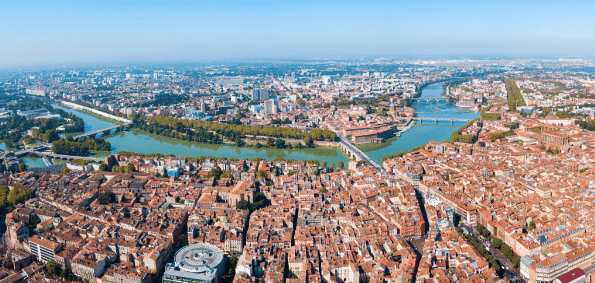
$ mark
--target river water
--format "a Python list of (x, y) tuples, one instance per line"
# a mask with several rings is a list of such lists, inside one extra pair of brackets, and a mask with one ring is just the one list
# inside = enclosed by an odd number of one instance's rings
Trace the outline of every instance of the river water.
[[(425, 121), (421, 126), (418, 122), (414, 127), (401, 134), (401, 136), (390, 145), (379, 150), (364, 152), (379, 165), (384, 156), (407, 150), (431, 141), (441, 142), (449, 139), (452, 132), (463, 126), (466, 122), (455, 122), (453, 127), (450, 121), (439, 121), (437, 126), (433, 121)], [(445, 103), (443, 100), (439, 102), (433, 101), (429, 102), (423, 101), (414, 103), (412, 106), (416, 111), (418, 117), (450, 118), (473, 119), (478, 118), (480, 114), (469, 111), (459, 110), (456, 106)], [(423, 88), (420, 98), (434, 98), (441, 97), (442, 91), (442, 83), (427, 86)]]
[[(260, 149), (239, 147), (224, 145), (217, 145), (184, 141), (156, 135), (135, 129), (131, 131), (124, 132), (106, 137), (106, 139), (112, 146), (112, 153), (116, 153), (119, 151), (127, 151), (148, 154), (152, 153), (173, 154), (177, 156), (196, 157), (202, 156), (223, 157), (243, 159), (250, 159), (259, 157), (271, 160), (277, 157), (281, 157), (286, 159), (303, 160), (316, 160), (336, 163), (340, 161), (347, 163), (347, 159), (339, 150), (326, 148), (302, 149)], [(53, 107), (62, 109), (70, 113), (74, 113), (85, 121), (85, 132), (99, 130), (114, 125), (114, 123), (108, 122), (74, 109), (59, 106), (54, 104)], [(97, 156), (103, 157), (106, 154), (101, 154)]]
[[(134, 129), (132, 131), (122, 132), (105, 138), (112, 146), (112, 154), (122, 150), (147, 154), (153, 153), (172, 154), (178, 156), (195, 157), (202, 156), (225, 157), (243, 159), (250, 159), (258, 157), (271, 160), (278, 156), (286, 159), (303, 160), (316, 160), (336, 163), (340, 161), (346, 163), (347, 159), (339, 150), (326, 148), (285, 150), (281, 149), (265, 149), (243, 148), (225, 145), (216, 145), (183, 141), (156, 135)], [(388, 146), (379, 150), (369, 151), (365, 153), (379, 164), (384, 156), (398, 152), (408, 150), (432, 140), (440, 142), (449, 139), (451, 133), (462, 126), (465, 122), (455, 122), (453, 127), (449, 121), (439, 121), (437, 126), (433, 121), (427, 121), (422, 125), (418, 124), (405, 132)], [(422, 101), (413, 104), (418, 117), (455, 118), (473, 119), (479, 117), (477, 113), (459, 110), (455, 106), (447, 104), (443, 101), (439, 102), (428, 102)], [(70, 113), (74, 113), (85, 121), (85, 132), (95, 131), (114, 125), (114, 123), (99, 119), (91, 115), (75, 110), (54, 104), (53, 107), (62, 109)], [(425, 87), (422, 91), (421, 98), (441, 97), (442, 89), (440, 83)], [(24, 162), (29, 166), (36, 167), (44, 165), (41, 159), (35, 160), (24, 158)], [(105, 156), (104, 153), (97, 156)]]

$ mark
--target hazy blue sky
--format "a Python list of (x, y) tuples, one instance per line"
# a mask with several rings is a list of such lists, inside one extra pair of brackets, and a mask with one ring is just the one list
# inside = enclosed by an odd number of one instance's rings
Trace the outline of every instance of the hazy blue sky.
[(0, 2), (0, 68), (44, 64), (66, 64), (139, 61), (196, 61), (210, 59), (313, 57), (391, 56), (497, 56), (520, 57), (538, 56), (595, 57), (595, 1), (491, 1), (321, 1), (273, 1), (244, 3), (240, 1), (174, 1), (159, 1), (83, 1), (74, 4), (69, 1), (30, 2), (26, 1)]

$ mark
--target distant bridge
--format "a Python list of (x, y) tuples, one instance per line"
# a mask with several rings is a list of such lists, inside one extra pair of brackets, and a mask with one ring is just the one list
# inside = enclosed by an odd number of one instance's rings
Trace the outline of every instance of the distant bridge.
[(49, 152), (36, 152), (37, 154), (42, 155), (56, 159), (71, 160), (79, 159), (82, 160), (95, 161), (100, 162), (104, 160), (104, 158), (89, 157), (77, 156), (65, 155), (61, 154), (57, 154)]
[(43, 143), (43, 144), (36, 146), (32, 148), (27, 149), (16, 152), (15, 153), (15, 154), (17, 157), (25, 155), (29, 153), (32, 153), (46, 149), (51, 147), (51, 144), (47, 143)]
[(447, 98), (441, 97), (435, 97), (433, 98), (410, 98), (410, 100), (418, 102), (428, 102), (426, 103), (434, 102), (439, 103), (437, 102), (443, 101), (447, 102)]
[[(88, 136), (95, 135), (99, 133), (104, 133), (104, 136), (108, 134), (112, 130), (120, 127), (120, 125), (116, 125), (112, 126), (98, 130), (82, 134), (72, 137), (76, 139), (76, 138)], [(131, 124), (130, 122), (128, 123), (122, 124), (123, 127), (130, 125)]]
[(474, 119), (454, 118), (447, 118), (429, 117), (413, 117), (410, 119), (415, 120), (416, 120), (420, 122), (420, 125), (423, 124), (423, 120), (430, 121), (434, 121), (436, 125), (437, 123), (438, 125), (438, 121), (449, 121), (451, 122), (451, 126), (454, 125), (454, 122), (468, 122), (474, 120)]

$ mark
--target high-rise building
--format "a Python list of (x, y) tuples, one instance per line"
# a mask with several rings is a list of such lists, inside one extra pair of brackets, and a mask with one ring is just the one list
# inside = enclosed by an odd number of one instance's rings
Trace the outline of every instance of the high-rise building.
[(251, 100), (261, 101), (269, 99), (269, 89), (253, 89), (252, 92), (251, 96)]
[(277, 113), (277, 101), (274, 99), (270, 99), (265, 101), (265, 112), (268, 114), (272, 114)]
[(253, 89), (251, 95), (251, 100), (260, 100), (259, 90), (257, 89)]
[(193, 107), (189, 107), (187, 108), (186, 109), (186, 116), (190, 117), (194, 116), (195, 108)]
[(259, 90), (260, 98), (259, 100), (268, 100), (269, 98), (269, 89), (261, 89)]

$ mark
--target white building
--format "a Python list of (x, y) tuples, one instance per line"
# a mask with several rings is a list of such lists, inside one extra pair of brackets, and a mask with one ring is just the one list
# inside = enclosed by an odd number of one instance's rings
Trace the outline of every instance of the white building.
[(277, 113), (277, 100), (273, 99), (270, 99), (265, 101), (265, 112), (268, 114), (273, 114)]

